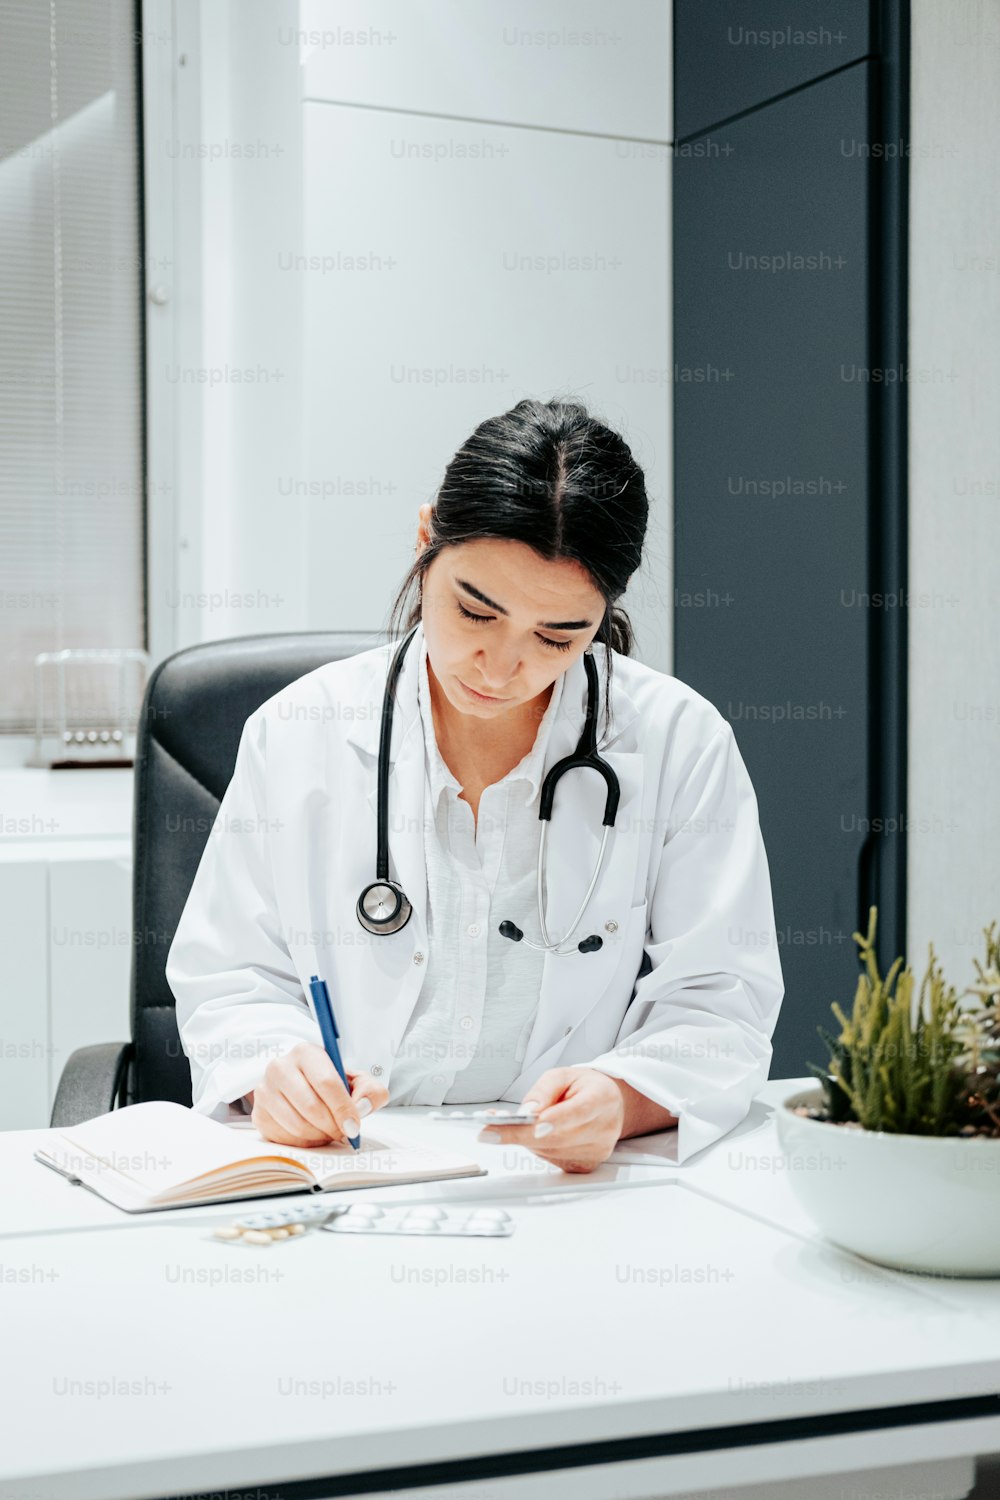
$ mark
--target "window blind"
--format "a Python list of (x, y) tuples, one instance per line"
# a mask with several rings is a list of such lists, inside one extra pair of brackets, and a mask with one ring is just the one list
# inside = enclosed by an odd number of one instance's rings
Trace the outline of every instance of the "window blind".
[[(131, 0), (0, 0), (0, 663), (0, 733), (25, 733), (35, 730), (34, 655), (71, 647), (142, 647), (145, 643), (144, 518), (142, 431), (142, 276), (135, 17)], [(70, 717), (96, 724), (114, 718), (116, 673), (91, 666), (67, 682)]]

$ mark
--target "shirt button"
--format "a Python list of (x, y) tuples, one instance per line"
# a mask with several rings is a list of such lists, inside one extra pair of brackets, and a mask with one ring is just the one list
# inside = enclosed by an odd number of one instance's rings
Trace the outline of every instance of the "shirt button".
[(461, 1028), (467, 1031), (473, 1027), (474, 1022), (472, 1016), (465, 1016), (461, 1018), (460, 1024)]
[(473, 923), (468, 926), (467, 931), (468, 935), (474, 937), (480, 936), (481, 929), (479, 923)]
[(381, 1077), (383, 1073), (383, 1066), (378, 1064), (373, 1064), (370, 1069), (372, 1076), (376, 1078)]
[(413, 954), (413, 962), (418, 965), (424, 963), (424, 956), (422, 952), (418, 951)]
[(613, 919), (608, 921), (604, 924), (606, 931), (613, 934), (618, 928), (618, 923)]
[(444, 1075), (434, 1075), (431, 1082), (436, 1086), (443, 1086), (446, 1082)]

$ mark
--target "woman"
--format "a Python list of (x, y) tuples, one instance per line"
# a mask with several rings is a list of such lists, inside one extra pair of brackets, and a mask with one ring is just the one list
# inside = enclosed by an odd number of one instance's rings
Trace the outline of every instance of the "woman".
[[(484, 1140), (517, 1141), (568, 1171), (592, 1171), (623, 1137), (679, 1126), (679, 1161), (734, 1127), (767, 1077), (773, 1032), (783, 993), (767, 865), (752, 788), (728, 722), (692, 688), (631, 660), (632, 626), (617, 601), (641, 560), (648, 510), (643, 474), (622, 438), (574, 403), (526, 401), (481, 424), (449, 463), (435, 503), (420, 506), (416, 558), (392, 608), (388, 645), (316, 669), (264, 704), (245, 724), (234, 774), (203, 856), (166, 963), (198, 1110), (217, 1115), (240, 1103), (267, 1139), (305, 1146), (358, 1137), (361, 1118), (383, 1105), (525, 1101), (536, 1123), (485, 1130)], [(369, 933), (358, 919), (358, 895), (374, 880), (378, 740), (387, 674), (413, 585), (419, 590), (404, 627), (414, 631), (395, 682), (388, 806), (390, 873), (413, 907), (398, 931)], [(537, 913), (541, 781), (554, 762), (574, 753), (587, 719), (587, 652), (596, 666), (602, 703), (597, 750), (617, 776), (621, 798), (598, 881), (570, 942), (565, 942), (601, 853), (608, 785), (592, 768), (573, 768), (557, 782), (547, 835), (544, 934)], [(327, 1056), (306, 999), (311, 974), (326, 978), (336, 1010), (350, 1094)]]

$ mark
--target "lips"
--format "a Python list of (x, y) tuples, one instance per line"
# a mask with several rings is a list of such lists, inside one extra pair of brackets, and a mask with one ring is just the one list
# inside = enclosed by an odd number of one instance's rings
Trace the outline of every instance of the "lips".
[(503, 702), (507, 700), (484, 694), (464, 683), (463, 679), (458, 679), (464, 688), (475, 696), (487, 701), (498, 702)]

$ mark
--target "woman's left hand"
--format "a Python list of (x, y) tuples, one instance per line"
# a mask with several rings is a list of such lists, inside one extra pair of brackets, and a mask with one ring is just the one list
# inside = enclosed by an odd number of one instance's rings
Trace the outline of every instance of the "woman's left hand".
[(608, 1158), (621, 1135), (625, 1120), (625, 1086), (610, 1076), (586, 1067), (565, 1067), (545, 1071), (529, 1090), (523, 1105), (538, 1104), (538, 1119), (535, 1125), (523, 1124), (518, 1126), (488, 1125), (479, 1138), (484, 1141), (512, 1143), (527, 1147), (537, 1155), (568, 1172), (589, 1173)]

